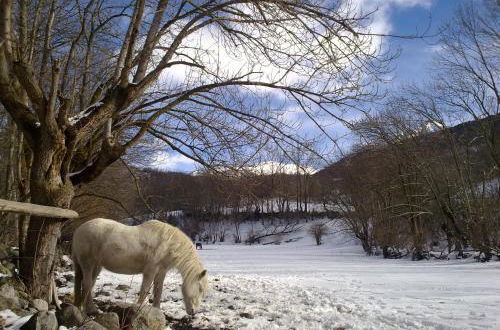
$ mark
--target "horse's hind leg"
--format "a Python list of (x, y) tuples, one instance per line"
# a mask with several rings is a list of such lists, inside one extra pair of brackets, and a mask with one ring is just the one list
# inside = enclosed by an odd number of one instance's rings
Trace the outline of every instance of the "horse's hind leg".
[(83, 300), (82, 299), (82, 276), (83, 276), (81, 267), (77, 261), (76, 258), (73, 258), (74, 268), (75, 273), (74, 294), (74, 305), (79, 308), (81, 309)]
[(100, 265), (95, 265), (83, 270), (83, 279), (82, 283), (83, 291), (82, 289), (83, 294), (83, 298), (85, 309), (85, 313), (90, 314), (94, 314), (98, 311), (92, 300), (92, 290), (95, 284), (95, 282), (102, 268)]
[(153, 291), (154, 295), (153, 306), (159, 308), (160, 306), (161, 297), (163, 289), (163, 285), (166, 274), (168, 270), (169, 269), (162, 269), (160, 270), (159, 270), (154, 279), (154, 289)]

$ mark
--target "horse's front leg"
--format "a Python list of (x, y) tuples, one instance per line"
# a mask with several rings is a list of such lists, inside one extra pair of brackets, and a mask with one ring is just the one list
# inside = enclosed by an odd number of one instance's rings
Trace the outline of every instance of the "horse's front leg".
[(160, 269), (156, 275), (154, 279), (154, 292), (153, 290), (154, 295), (153, 306), (159, 308), (160, 306), (160, 302), (163, 289), (163, 285), (166, 274), (168, 271), (167, 267), (164, 269)]
[(157, 267), (147, 266), (149, 267), (146, 267), (143, 273), (143, 278), (139, 294), (138, 302), (137, 303), (138, 305), (142, 305), (147, 295), (157, 272)]

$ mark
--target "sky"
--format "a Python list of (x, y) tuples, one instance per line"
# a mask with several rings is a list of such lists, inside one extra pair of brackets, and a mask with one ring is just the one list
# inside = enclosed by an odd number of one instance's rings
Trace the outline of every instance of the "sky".
[[(382, 46), (400, 50), (400, 55), (393, 63), (392, 79), (384, 86), (390, 90), (396, 90), (400, 87), (410, 83), (423, 83), (429, 75), (430, 67), (434, 53), (439, 49), (438, 42), (436, 35), (442, 25), (449, 21), (458, 6), (467, 0), (352, 0), (357, 8), (364, 12), (375, 11), (371, 28), (374, 33), (401, 35), (419, 35), (426, 34), (426, 38), (418, 39), (386, 38)], [(167, 151), (161, 151), (158, 155), (152, 166), (165, 170), (187, 172), (191, 172), (197, 169), (198, 165), (191, 160), (181, 155)], [(335, 126), (337, 138), (348, 133), (346, 128), (339, 125)], [(315, 130), (305, 122), (302, 128), (307, 134), (307, 130)], [(297, 119), (303, 118), (298, 115)]]
[[(417, 31), (422, 32), (429, 27), (428, 35), (434, 35), (444, 23), (450, 20), (456, 9), (464, 1), (460, 0), (434, 0), (430, 1), (408, 0), (401, 0), (395, 2), (406, 3), (429, 3), (429, 5), (399, 6), (393, 5), (387, 18), (391, 25), (393, 33), (400, 34), (411, 34)], [(433, 54), (437, 48), (437, 38), (430, 37), (425, 39), (411, 40), (391, 40), (390, 42), (401, 49), (402, 53), (395, 62), (396, 66), (394, 84), (395, 86), (406, 83), (424, 81), (428, 75), (429, 65), (431, 63)]]

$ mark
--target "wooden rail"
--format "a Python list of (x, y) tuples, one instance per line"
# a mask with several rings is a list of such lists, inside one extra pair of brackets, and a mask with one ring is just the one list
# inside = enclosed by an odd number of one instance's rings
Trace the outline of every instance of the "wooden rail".
[(75, 211), (68, 209), (40, 205), (28, 203), (23, 203), (0, 199), (0, 212), (9, 212), (14, 213), (29, 214), (43, 217), (56, 218), (78, 218), (79, 214)]

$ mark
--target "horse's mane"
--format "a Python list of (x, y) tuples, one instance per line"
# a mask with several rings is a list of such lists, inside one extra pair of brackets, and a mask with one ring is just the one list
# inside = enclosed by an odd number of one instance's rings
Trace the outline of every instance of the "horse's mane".
[(166, 247), (173, 263), (172, 267), (177, 268), (181, 274), (184, 280), (191, 281), (197, 278), (197, 277), (204, 269), (196, 251), (195, 247), (190, 238), (183, 232), (179, 229), (171, 225), (156, 220), (152, 220), (140, 225), (150, 227), (155, 232), (159, 233), (162, 243), (166, 244)]

